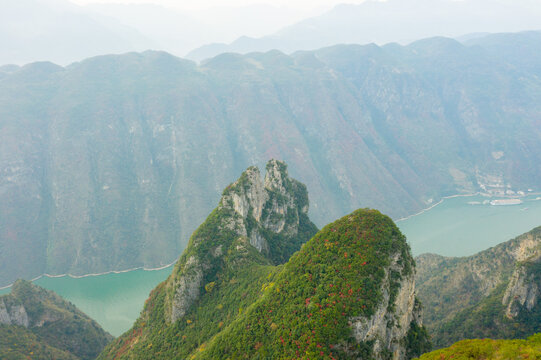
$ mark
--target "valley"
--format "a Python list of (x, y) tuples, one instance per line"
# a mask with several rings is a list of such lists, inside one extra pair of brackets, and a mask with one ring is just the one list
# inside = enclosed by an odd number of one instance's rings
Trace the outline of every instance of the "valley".
[[(397, 221), (397, 225), (406, 236), (415, 256), (429, 252), (450, 256), (466, 256), (508, 240), (537, 226), (541, 217), (541, 201), (535, 200), (537, 196), (533, 195), (525, 198), (523, 204), (510, 206), (472, 205), (471, 202), (482, 202), (490, 198), (479, 196), (471, 196), (450, 198), (422, 213)], [(78, 278), (64, 277), (56, 278), (42, 277), (34, 283), (40, 286), (52, 290), (73, 303), (98, 322), (102, 327), (116, 337), (129, 329), (139, 314), (150, 291), (170, 275), (172, 267), (154, 271), (138, 270), (122, 273)], [(2, 289), (0, 295), (8, 293), (10, 289)]]
[[(470, 46), (448, 38), (429, 38), (406, 45), (342, 45), (289, 55), (276, 51), (243, 55), (225, 53), (200, 64), (155, 51), (94, 57), (65, 67), (46, 62), (0, 68), (0, 249), (0, 288), (20, 278), (32, 279), (44, 273), (81, 275), (143, 267), (158, 268), (173, 262), (186, 246), (190, 235), (215, 205), (220, 191), (248, 165), (262, 165), (270, 158), (282, 159), (292, 166), (292, 174), (309, 188), (312, 219), (319, 227), (358, 208), (376, 208), (395, 219), (420, 211), (446, 196), (481, 192), (538, 192), (541, 159), (540, 104), (541, 82), (534, 55), (539, 53), (540, 33), (519, 34), (508, 37), (483, 37)], [(504, 57), (493, 55), (513, 46), (518, 40), (522, 45)]]

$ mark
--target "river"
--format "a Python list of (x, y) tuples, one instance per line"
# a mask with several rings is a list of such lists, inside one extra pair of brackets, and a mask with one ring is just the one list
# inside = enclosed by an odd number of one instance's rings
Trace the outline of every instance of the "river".
[[(480, 196), (450, 198), (422, 213), (397, 222), (398, 226), (408, 238), (414, 255), (427, 252), (431, 252), (449, 256), (463, 256), (470, 255), (522, 234), (541, 224), (541, 202), (533, 197), (526, 198), (521, 205), (494, 206), (487, 204), (482, 204), (487, 198)], [(149, 293), (157, 284), (166, 279), (172, 271), (172, 267), (154, 271), (140, 270), (79, 278), (64, 277), (56, 278), (42, 277), (34, 282), (40, 286), (53, 290), (66, 299), (70, 301), (95, 320), (113, 335), (117, 336), (129, 329), (138, 316)], [(9, 289), (0, 291), (0, 294), (9, 292)]]

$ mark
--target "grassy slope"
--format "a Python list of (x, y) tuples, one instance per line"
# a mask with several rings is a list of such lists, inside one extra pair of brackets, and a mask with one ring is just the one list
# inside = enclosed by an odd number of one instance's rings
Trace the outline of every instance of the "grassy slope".
[(0, 359), (7, 360), (32, 359), (35, 360), (48, 360), (52, 359), (59, 360), (77, 360), (79, 358), (69, 352), (58, 349), (49, 345), (44, 341), (40, 340), (32, 331), (20, 326), (0, 325)]

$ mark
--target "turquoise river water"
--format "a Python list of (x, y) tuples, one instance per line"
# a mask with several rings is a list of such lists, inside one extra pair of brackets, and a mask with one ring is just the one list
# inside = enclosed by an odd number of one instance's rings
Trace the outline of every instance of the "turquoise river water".
[[(481, 203), (488, 199), (481, 196), (447, 198), (441, 203), (422, 213), (396, 223), (407, 237), (415, 255), (428, 252), (449, 256), (464, 256), (473, 254), (524, 233), (541, 224), (541, 202), (533, 197), (527, 198), (521, 205), (495, 206)], [(42, 277), (34, 282), (40, 286), (53, 290), (74, 304), (95, 320), (113, 335), (117, 336), (129, 329), (139, 314), (150, 291), (171, 273), (172, 266), (161, 270), (152, 271), (140, 270), (79, 278), (72, 278), (67, 276), (56, 278)], [(8, 293), (10, 289), (0, 290), (0, 294)]]

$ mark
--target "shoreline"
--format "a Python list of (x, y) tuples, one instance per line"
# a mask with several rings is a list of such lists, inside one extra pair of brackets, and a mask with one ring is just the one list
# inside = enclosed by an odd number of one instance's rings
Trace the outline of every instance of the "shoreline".
[[(30, 280), (32, 282), (36, 281), (44, 277), (52, 278), (56, 278), (69, 277), (74, 279), (78, 279), (82, 278), (99, 276), (111, 274), (120, 274), (139, 270), (148, 271), (159, 271), (171, 267), (176, 264), (177, 260), (167, 265), (162, 266), (157, 268), (147, 268), (143, 266), (124, 270), (113, 270), (100, 273), (94, 273), (81, 275), (65, 274), (54, 275), (45, 273), (38, 276)], [(13, 283), (2, 287), (0, 287), (0, 290), (10, 289), (13, 285)]]
[[(151, 271), (159, 271), (173, 266), (177, 261), (178, 259), (170, 264), (155, 268), (138, 267), (124, 270), (113, 270), (100, 273), (96, 273), (80, 275), (66, 274), (55, 275), (49, 274), (42, 274), (30, 280), (33, 282), (45, 277), (52, 278), (71, 277), (70, 278), (78, 279), (88, 277), (99, 276), (111, 274), (118, 274), (130, 272), (138, 270)], [(444, 202), (443, 200), (461, 197), (486, 196), (486, 195), (480, 192), (468, 194), (457, 194), (443, 197), (436, 203), (414, 214), (395, 220), (393, 221), (396, 223), (401, 222), (422, 214), (430, 210)], [(0, 291), (11, 288), (14, 283), (0, 287)], [(541, 195), (540, 191), (525, 195), (524, 197)], [(540, 199), (528, 199), (525, 201), (539, 201)]]
[(448, 199), (460, 197), (468, 197), (482, 195), (479, 191), (475, 193), (467, 194), (459, 194), (448, 196), (442, 197), (441, 200), (434, 204), (414, 214), (395, 220), (396, 224), (398, 222), (404, 221), (411, 218), (419, 215), (430, 210), (439, 205), (445, 200)]
[[(441, 204), (444, 200), (449, 199), (461, 197), (465, 197), (480, 196), (492, 198), (497, 197), (503, 197), (501, 196), (493, 196), (480, 192), (468, 194), (459, 194), (448, 196), (442, 197), (440, 201), (414, 214), (395, 220), (396, 223), (412, 218), (432, 209), (437, 206)], [(526, 198), (525, 201), (537, 201), (541, 199), (527, 199), (528, 197), (533, 196), (537, 196), (541, 195), (541, 193), (533, 192), (522, 196), (517, 196), (520, 198)], [(508, 198), (508, 196), (504, 196), (503, 198)]]

